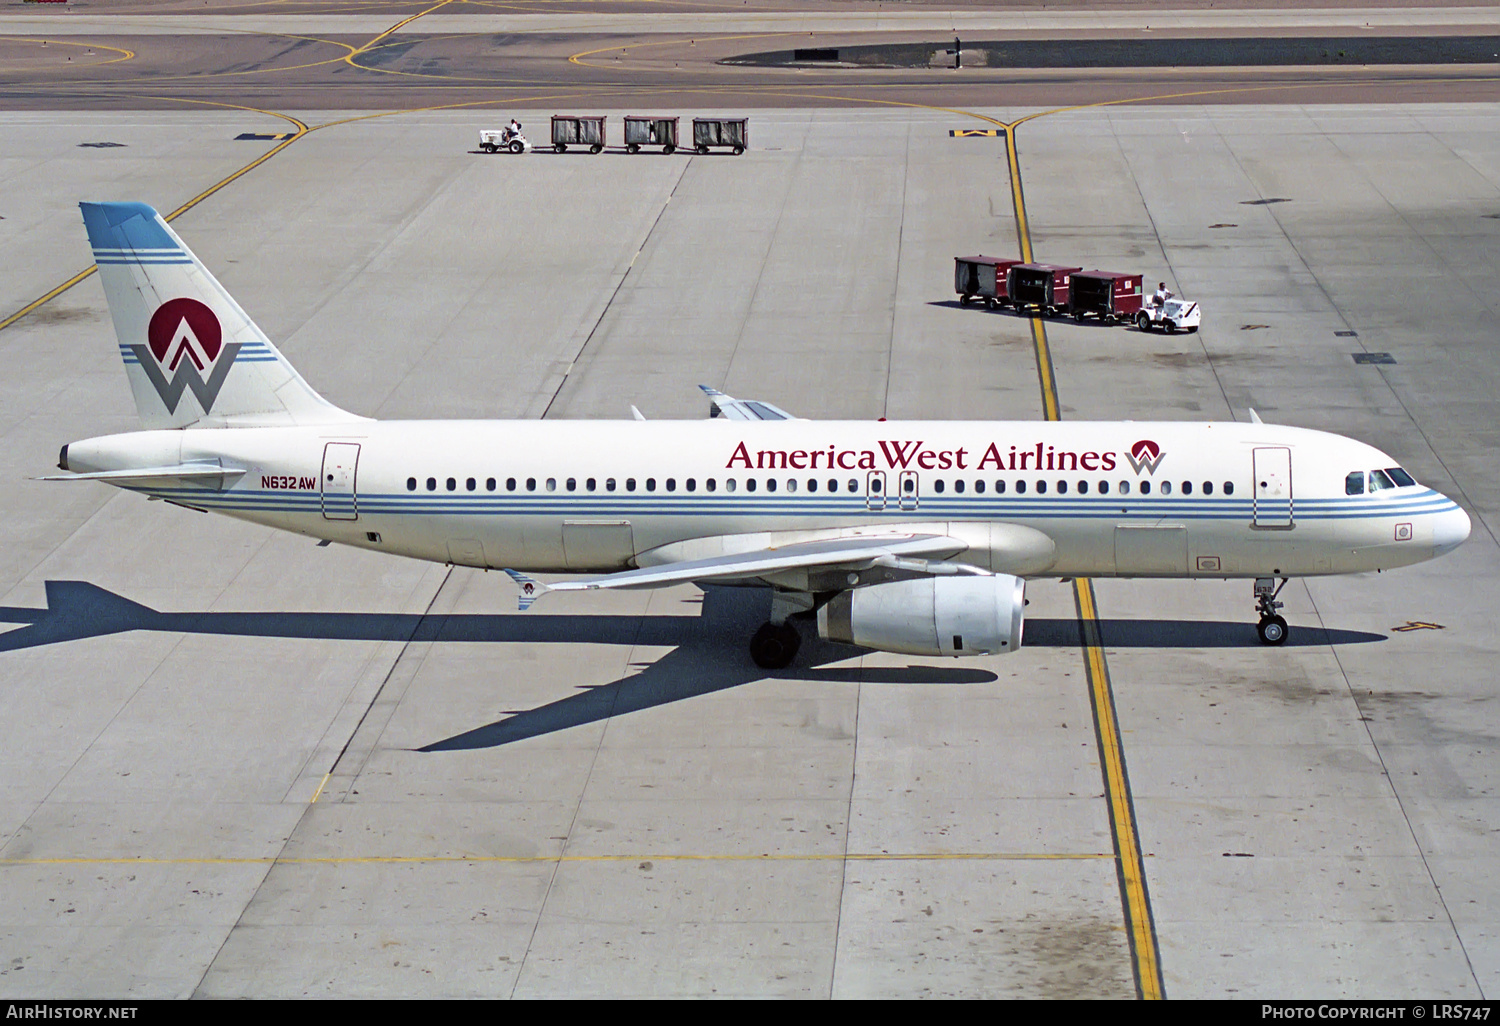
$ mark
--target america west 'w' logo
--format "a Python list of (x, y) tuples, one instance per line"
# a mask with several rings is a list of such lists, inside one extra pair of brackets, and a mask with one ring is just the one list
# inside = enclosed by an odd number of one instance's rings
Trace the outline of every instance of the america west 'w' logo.
[(1143, 470), (1147, 473), (1153, 475), (1165, 455), (1156, 442), (1149, 440), (1140, 440), (1133, 444), (1127, 456), (1128, 461), (1135, 473), (1140, 474)]
[[(241, 347), (239, 343), (223, 343), (220, 321), (209, 307), (193, 298), (178, 298), (166, 302), (154, 312), (148, 326), (148, 345), (129, 346), (170, 414), (174, 412), (185, 389), (191, 389), (205, 413), (209, 412)], [(211, 368), (206, 378), (202, 375), (207, 368)]]

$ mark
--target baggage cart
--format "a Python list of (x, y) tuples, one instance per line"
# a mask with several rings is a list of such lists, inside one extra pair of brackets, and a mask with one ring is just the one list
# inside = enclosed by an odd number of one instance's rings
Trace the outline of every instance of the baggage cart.
[(570, 145), (587, 146), (590, 153), (597, 154), (603, 150), (605, 143), (605, 116), (554, 115), (551, 120), (553, 149), (558, 153), (564, 153)]
[(627, 153), (635, 154), (644, 146), (660, 145), (664, 154), (672, 154), (677, 149), (679, 117), (625, 116), (624, 121), (624, 140)]
[(743, 118), (729, 119), (695, 118), (693, 124), (693, 143), (697, 153), (706, 154), (711, 147), (729, 147), (735, 155), (742, 154), (748, 145), (748, 120)]
[(1144, 301), (1143, 288), (1143, 275), (1099, 270), (1075, 272), (1069, 285), (1069, 308), (1075, 320), (1081, 321), (1090, 313), (1106, 323), (1132, 320), (1141, 309)]
[(1007, 270), (1022, 261), (981, 255), (955, 257), (955, 290), (960, 298), (960, 303), (966, 305), (979, 298), (991, 309), (1009, 304), (1008, 281)]
[(1069, 307), (1069, 288), (1072, 275), (1081, 270), (1081, 267), (1035, 263), (1014, 265), (1008, 269), (1008, 289), (1009, 299), (1019, 313), (1029, 307), (1046, 316), (1053, 316)]

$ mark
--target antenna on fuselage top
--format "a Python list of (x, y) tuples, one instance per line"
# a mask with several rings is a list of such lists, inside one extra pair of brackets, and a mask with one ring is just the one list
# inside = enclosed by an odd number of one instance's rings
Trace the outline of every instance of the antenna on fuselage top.
[(1247, 408), (1251, 422), (1255, 424), (1260, 424), (1264, 423), (1261, 418), (1253, 408)]

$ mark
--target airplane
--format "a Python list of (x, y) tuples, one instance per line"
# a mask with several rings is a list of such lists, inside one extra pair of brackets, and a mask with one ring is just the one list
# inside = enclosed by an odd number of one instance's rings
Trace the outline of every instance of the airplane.
[[(549, 591), (651, 588), (685, 583), (770, 587), (771, 615), (749, 641), (752, 660), (768, 670), (791, 665), (806, 620), (824, 640), (927, 657), (1015, 652), (1022, 643), (1026, 579), (1085, 577), (1250, 579), (1263, 643), (1282, 644), (1289, 633), (1276, 596), (1291, 577), (1378, 571), (1425, 561), (1458, 547), (1470, 533), (1470, 518), (1455, 501), (1417, 482), (1389, 456), (1362, 442), (1320, 431), (1250, 422), (873, 422), (800, 420), (771, 403), (736, 399), (705, 386), (711, 414), (706, 421), (609, 421), (379, 421), (338, 409), (313, 390), (153, 208), (140, 202), (80, 203), (143, 430), (64, 444), (53, 480), (98, 481), (160, 500), (346, 545), (460, 566), (505, 570), (517, 584), (521, 611)], [(594, 575), (545, 585), (534, 573)]]

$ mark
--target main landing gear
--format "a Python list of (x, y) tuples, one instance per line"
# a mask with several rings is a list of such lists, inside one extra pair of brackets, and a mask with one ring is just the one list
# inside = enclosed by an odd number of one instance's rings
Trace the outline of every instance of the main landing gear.
[(756, 631), (750, 642), (751, 657), (757, 666), (766, 669), (783, 669), (792, 663), (799, 649), (801, 640), (800, 633), (790, 621), (778, 625), (767, 621)]
[(809, 593), (775, 590), (772, 595), (770, 620), (757, 630), (750, 640), (750, 654), (756, 665), (764, 669), (781, 669), (790, 665), (795, 658), (801, 643), (801, 634), (790, 619), (796, 616), (806, 617), (816, 606), (816, 599)]
[(1274, 612), (1285, 604), (1275, 600), (1285, 585), (1288, 579), (1264, 578), (1257, 578), (1254, 585), (1254, 592), (1260, 617), (1257, 628), (1260, 639), (1265, 645), (1280, 645), (1285, 642), (1288, 632), (1288, 625), (1284, 618)]

